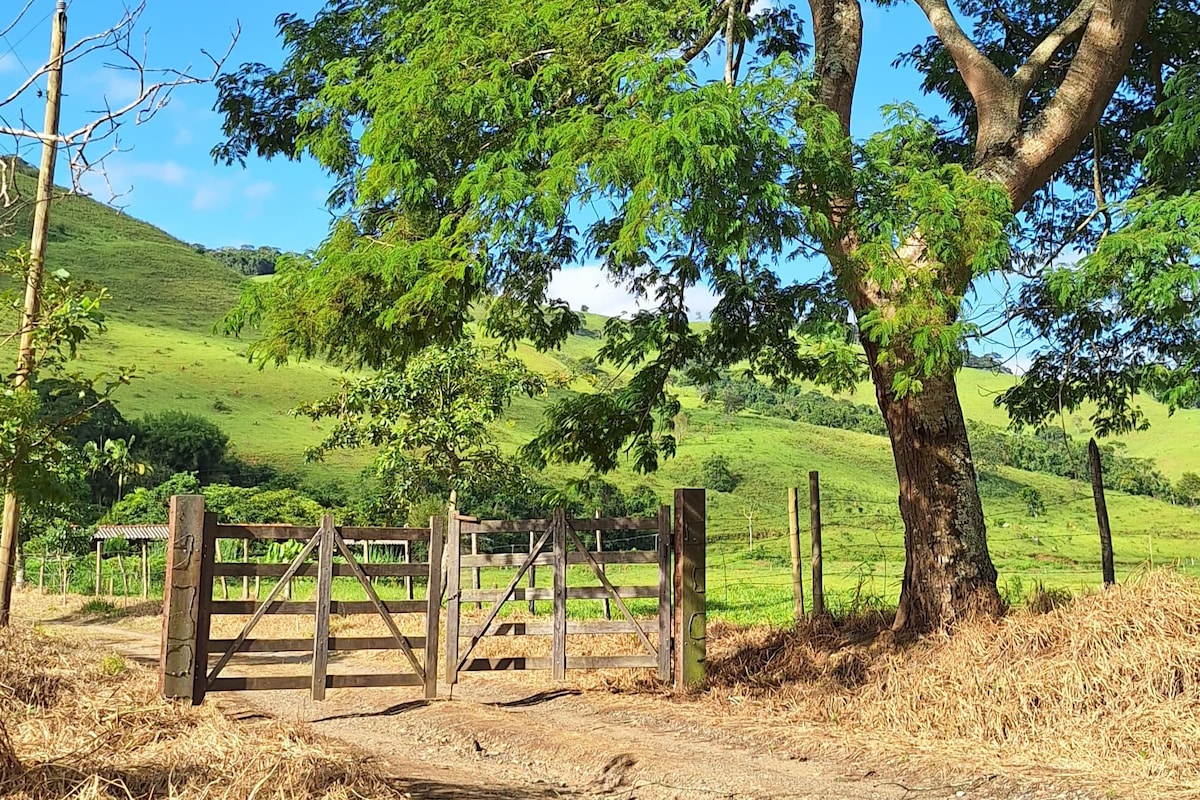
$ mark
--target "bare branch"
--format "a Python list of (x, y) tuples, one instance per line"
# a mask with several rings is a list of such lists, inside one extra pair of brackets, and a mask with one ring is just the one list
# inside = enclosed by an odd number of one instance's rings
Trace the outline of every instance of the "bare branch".
[(916, 0), (927, 16), (936, 34), (952, 57), (979, 111), (981, 139), (988, 141), (992, 137), (984, 131), (986, 126), (1000, 126), (1015, 123), (1016, 107), (1019, 101), (1013, 82), (988, 58), (977, 47), (964, 31), (945, 0)]
[(25, 6), (21, 9), (13, 20), (9, 24), (9, 25), (0, 31), (0, 37), (3, 37), (14, 30), (14, 29), (21, 21), (32, 6), (35, 0), (27, 0)]
[(1051, 62), (1063, 46), (1081, 36), (1095, 7), (1095, 0), (1081, 0), (1071, 14), (1036, 46), (1034, 50), (1014, 75), (1013, 81), (1022, 97), (1041, 79)]

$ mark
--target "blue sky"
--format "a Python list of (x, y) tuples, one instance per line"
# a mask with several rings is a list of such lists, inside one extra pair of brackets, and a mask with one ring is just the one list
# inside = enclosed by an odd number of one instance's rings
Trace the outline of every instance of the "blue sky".
[[(325, 236), (331, 218), (323, 203), (332, 182), (313, 164), (252, 160), (245, 168), (214, 165), (208, 151), (221, 139), (219, 116), (212, 110), (216, 91), (210, 86), (180, 88), (167, 107), (146, 125), (126, 127), (121, 133), (120, 150), (106, 160), (111, 185), (121, 196), (113, 203), (185, 241), (213, 246), (255, 244), (302, 251), (316, 246)], [(318, 0), (209, 0), (203, 3), (174, 0), (148, 0), (138, 33), (145, 33), (149, 65), (161, 67), (207, 66), (201, 49), (223, 53), (237, 24), (243, 30), (228, 65), (259, 61), (274, 66), (283, 58), (273, 21), (283, 10), (309, 17), (324, 4)], [(921, 96), (917, 72), (890, 64), (898, 53), (909, 49), (929, 35), (928, 21), (913, 3), (885, 10), (865, 2), (865, 49), (856, 102), (854, 133), (863, 137), (878, 128), (880, 106), (904, 100), (917, 102), (929, 116), (943, 111), (939, 101)], [(46, 59), (54, 0), (35, 0), (29, 11), (0, 43), (0, 99)], [(68, 65), (64, 81), (64, 129), (84, 119), (106, 99), (114, 104), (132, 96), (131, 74), (104, 68), (105, 59), (95, 58)], [(616, 313), (633, 307), (627, 293), (602, 281), (598, 270), (583, 265), (566, 271), (554, 286), (565, 299), (600, 313)], [(123, 15), (123, 0), (74, 0), (69, 7), (68, 42), (106, 29)], [(42, 114), (40, 102), (31, 92), (21, 107), (0, 109), (11, 123), (21, 114), (39, 125)], [(101, 181), (93, 179), (86, 185), (100, 201), (108, 201), (111, 193)], [(712, 303), (701, 290), (692, 297), (692, 306), (703, 314)], [(36, 146), (26, 143), (23, 156), (36, 164)], [(9, 0), (2, 5), (15, 14), (21, 4)], [(807, 15), (807, 3), (796, 1), (796, 8)], [(0, 31), (10, 21), (0, 12)], [(60, 168), (59, 182), (68, 180), (64, 169)], [(9, 142), (0, 142), (0, 150), (11, 149)]]

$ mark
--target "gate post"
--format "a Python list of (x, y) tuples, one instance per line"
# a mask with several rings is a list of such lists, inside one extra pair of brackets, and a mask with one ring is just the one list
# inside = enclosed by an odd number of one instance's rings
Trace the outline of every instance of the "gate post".
[(448, 533), (445, 544), (447, 557), (446, 571), (447, 599), (445, 652), (446, 656), (446, 680), (452, 686), (456, 685), (458, 680), (459, 636), (461, 601), (460, 575), (461, 563), (461, 544), (462, 522), (453, 500), (448, 507), (447, 517)]
[(705, 489), (677, 489), (674, 496), (675, 512), (674, 548), (676, 561), (675, 584), (676, 688), (684, 690), (699, 687), (706, 679), (706, 510)]
[(170, 497), (169, 528), (164, 593), (163, 626), (159, 671), (159, 687), (162, 694), (169, 699), (186, 699), (197, 705), (203, 700), (207, 675), (207, 638), (212, 579), (212, 532), (204, 508), (203, 495)]
[(428, 556), (429, 561), (426, 606), (426, 637), (424, 656), (425, 684), (425, 695), (429, 700), (437, 697), (438, 647), (440, 612), (442, 558), (445, 523), (440, 516), (435, 516), (430, 519), (430, 538)]

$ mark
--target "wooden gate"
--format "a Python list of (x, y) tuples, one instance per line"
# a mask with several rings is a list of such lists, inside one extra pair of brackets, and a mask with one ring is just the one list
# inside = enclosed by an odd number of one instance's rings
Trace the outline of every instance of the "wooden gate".
[[(423, 686), (427, 697), (436, 697), (443, 523), (435, 517), (428, 528), (337, 528), (328, 514), (316, 528), (281, 525), (230, 525), (218, 523), (215, 514), (205, 512), (203, 496), (172, 497), (160, 677), (161, 690), (168, 697), (189, 699), (198, 705), (209, 691), (309, 689), (314, 700), (324, 699), (326, 688), (397, 686)], [(229, 662), (242, 654), (279, 654), (311, 651), (311, 674), (225, 676)], [(220, 539), (303, 543), (289, 563), (217, 563)], [(330, 651), (397, 650), (408, 668), (385, 673), (329, 674)], [(359, 563), (349, 542), (426, 542), (427, 561), (398, 564)], [(253, 638), (254, 630), (267, 614), (310, 615), (315, 623), (312, 637), (265, 639)], [(214, 578), (277, 578), (264, 600), (214, 600)], [(330, 615), (378, 615), (390, 635), (369, 637), (330, 636)], [(427, 577), (425, 599), (381, 600), (372, 578), (406, 578)], [(211, 639), (210, 632), (213, 615), (246, 615), (251, 616), (233, 639)], [(281, 597), (294, 578), (315, 577), (315, 591), (312, 599), (297, 601)], [(423, 614), (424, 637), (405, 636), (395, 619), (396, 614)], [(367, 600), (334, 600), (333, 591), (336, 578), (347, 578), (365, 594)]]
[[(446, 679), (454, 685), (462, 671), (550, 669), (555, 679), (564, 679), (567, 669), (657, 668), (660, 680), (670, 681), (672, 666), (673, 587), (671, 506), (663, 505), (656, 517), (570, 519), (560, 508), (550, 519), (516, 520), (482, 520), (461, 516), (451, 508), (448, 525)], [(488, 636), (551, 636), (550, 657), (507, 656), (476, 657), (476, 647)], [(624, 655), (572, 656), (567, 652), (570, 635), (634, 634), (639, 652)], [(645, 532), (655, 539), (653, 550), (604, 551), (586, 546), (579, 532)], [(462, 554), (464, 538), (529, 532), (529, 553)], [(571, 599), (608, 601), (620, 611), (619, 620), (567, 622), (567, 601)], [(658, 566), (656, 585), (614, 586), (604, 567), (613, 564), (645, 564)], [(507, 602), (552, 600), (551, 622), (503, 620), (500, 613)], [(498, 567), (517, 568), (502, 590), (480, 589), (477, 570)], [(635, 617), (624, 600), (636, 598), (657, 598), (657, 615), (651, 619)], [(568, 565), (586, 565), (599, 586), (569, 586)], [(552, 567), (552, 589), (536, 588), (532, 577), (538, 565)], [(463, 603), (492, 604), (477, 622), (462, 616)], [(474, 576), (470, 589), (460, 587), (464, 568)], [(518, 587), (527, 574), (530, 586)]]

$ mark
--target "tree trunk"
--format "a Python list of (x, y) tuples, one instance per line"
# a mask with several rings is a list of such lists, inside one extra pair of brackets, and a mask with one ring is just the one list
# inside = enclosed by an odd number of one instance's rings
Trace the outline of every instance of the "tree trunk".
[(899, 506), (905, 529), (906, 563), (895, 629), (916, 632), (928, 631), (979, 615), (997, 615), (1002, 609), (996, 584), (997, 574), (987, 548), (985, 524), (965, 422), (953, 374), (924, 378), (922, 392), (898, 399), (892, 391), (892, 370), (878, 365), (876, 345), (864, 341), (871, 363), (878, 402), (888, 427), (900, 489)]

